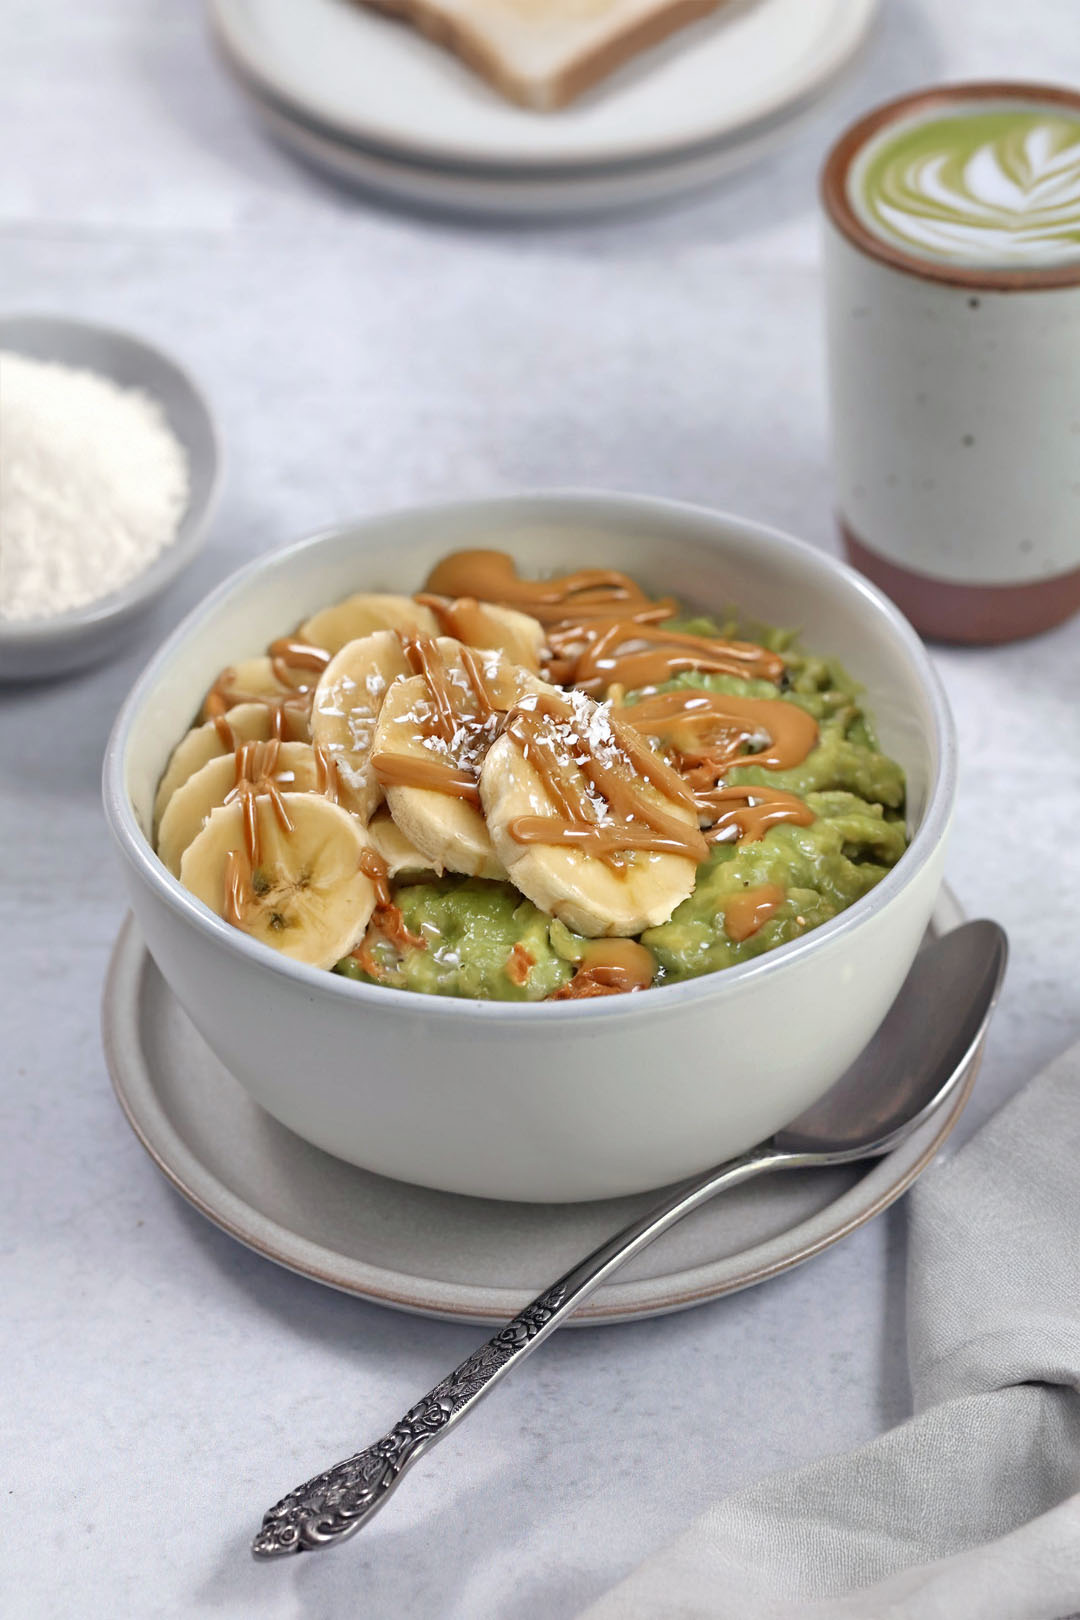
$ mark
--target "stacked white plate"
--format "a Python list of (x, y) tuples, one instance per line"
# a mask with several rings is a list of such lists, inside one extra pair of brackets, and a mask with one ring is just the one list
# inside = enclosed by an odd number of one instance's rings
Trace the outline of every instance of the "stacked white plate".
[(351, 0), (208, 0), (213, 36), (231, 73), (273, 135), (308, 161), (348, 183), (412, 204), (448, 211), (505, 218), (556, 217), (641, 205), (707, 185), (783, 140), (855, 55), (871, 24), (879, 0), (728, 0), (712, 15), (638, 57), (565, 110), (539, 114), (511, 105), (455, 57), (413, 29)]

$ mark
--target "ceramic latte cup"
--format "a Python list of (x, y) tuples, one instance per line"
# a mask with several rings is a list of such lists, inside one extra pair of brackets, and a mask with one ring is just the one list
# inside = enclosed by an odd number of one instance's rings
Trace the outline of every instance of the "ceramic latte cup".
[(999, 642), (1050, 628), (1080, 608), (1080, 93), (1033, 84), (979, 83), (944, 87), (903, 97), (872, 112), (840, 137), (824, 167), (828, 349), (838, 510), (845, 546), (854, 565), (888, 592), (923, 634), (952, 641)]

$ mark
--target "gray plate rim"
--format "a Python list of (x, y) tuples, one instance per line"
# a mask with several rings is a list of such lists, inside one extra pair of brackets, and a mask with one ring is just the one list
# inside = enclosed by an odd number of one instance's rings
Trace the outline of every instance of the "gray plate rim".
[(326, 119), (263, 83), (234, 53), (222, 34), (211, 33), (224, 72), (262, 118), (272, 114), (271, 129), (286, 125), (316, 139), (322, 144), (380, 165), (387, 172), (428, 176), (432, 180), (471, 182), (491, 187), (535, 189), (544, 184), (571, 192), (588, 185), (669, 173), (675, 177), (691, 166), (725, 157), (731, 169), (751, 163), (761, 151), (791, 134), (853, 75), (867, 43), (865, 35), (850, 55), (827, 79), (772, 111), (749, 119), (736, 129), (714, 137), (642, 151), (632, 156), (581, 161), (552, 159), (536, 160), (459, 159), (432, 151), (414, 151), (370, 137), (349, 134)]
[(532, 169), (569, 174), (580, 168), (595, 170), (647, 166), (716, 145), (738, 145), (747, 130), (785, 120), (786, 116), (822, 98), (852, 70), (866, 49), (881, 10), (880, 0), (850, 0), (851, 10), (858, 13), (855, 31), (844, 53), (801, 89), (781, 95), (740, 124), (723, 132), (648, 142), (629, 148), (623, 145), (582, 158), (576, 155), (502, 158), (478, 155), (472, 148), (460, 149), (442, 139), (437, 148), (386, 130), (344, 126), (305, 100), (298, 92), (252, 60), (238, 43), (231, 22), (234, 0), (205, 0), (205, 16), (210, 42), (222, 64), (241, 85), (293, 119), (326, 131), (333, 139), (396, 159), (402, 164), (451, 169), (463, 173), (473, 170), (527, 175)]
[[(368, 1301), (422, 1316), (484, 1325), (508, 1319), (530, 1298), (534, 1288), (513, 1289), (466, 1282), (452, 1284), (423, 1276), (420, 1256), (413, 1272), (394, 1271), (341, 1253), (290, 1230), (237, 1194), (200, 1160), (172, 1123), (158, 1095), (150, 1066), (144, 1061), (139, 1033), (142, 980), (151, 959), (133, 917), (127, 916), (115, 942), (106, 977), (102, 1005), (103, 1046), (115, 1096), (137, 1139), (172, 1186), (207, 1219), (250, 1249), (300, 1275)], [(879, 1214), (904, 1193), (931, 1162), (958, 1121), (974, 1084), (982, 1048), (971, 1059), (963, 1087), (949, 1107), (822, 1209), (766, 1241), (714, 1261), (632, 1282), (605, 1285), (574, 1316), (571, 1326), (587, 1326), (637, 1320), (681, 1310), (754, 1285), (803, 1263)], [(947, 931), (965, 918), (953, 892), (943, 886), (931, 924), (936, 933)]]
[(490, 170), (453, 170), (407, 162), (334, 138), (252, 90), (247, 90), (252, 113), (265, 127), (266, 133), (295, 160), (312, 167), (335, 183), (410, 208), (463, 219), (494, 219), (539, 224), (651, 209), (710, 187), (768, 156), (805, 123), (817, 108), (810, 106), (795, 110), (782, 122), (763, 124), (737, 142), (723, 143), (655, 163), (592, 169), (567, 176), (537, 170), (519, 175), (500, 175)]

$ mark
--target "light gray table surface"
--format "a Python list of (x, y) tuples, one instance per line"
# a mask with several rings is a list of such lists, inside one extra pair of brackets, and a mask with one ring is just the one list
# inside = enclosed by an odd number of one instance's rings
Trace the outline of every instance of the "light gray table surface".
[[(906, 1414), (903, 1206), (788, 1277), (678, 1317), (560, 1335), (428, 1461), (360, 1540), (330, 1556), (256, 1567), (246, 1545), (264, 1505), (313, 1469), (373, 1437), (474, 1344), (476, 1330), (392, 1314), (287, 1274), (221, 1235), (169, 1190), (133, 1138), (111, 1095), (97, 1030), (101, 977), (125, 907), (99, 807), (99, 761), (113, 713), (142, 661), (188, 606), (241, 561), (332, 521), (422, 498), (567, 484), (676, 494), (765, 520), (832, 548), (814, 178), (830, 135), (864, 105), (928, 79), (1003, 74), (1080, 81), (1075, 0), (890, 0), (858, 71), (785, 152), (706, 195), (660, 212), (584, 227), (513, 230), (437, 223), (370, 206), (313, 178), (262, 138), (210, 56), (196, 6), (138, 0), (8, 0), (0, 15), (0, 308), (71, 312), (127, 326), (173, 349), (202, 380), (218, 412), (228, 452), (227, 492), (203, 560), (163, 603), (129, 658), (78, 680), (0, 693), (0, 938), (3, 944), (2, 1123), (3, 1613), (19, 1616), (386, 1616), (558, 1620), (570, 1616), (717, 1496), (764, 1473), (858, 1443)], [(967, 910), (999, 917), (1013, 939), (1011, 975), (961, 1138), (1077, 1034), (1078, 633), (1076, 624), (1025, 645), (935, 654), (958, 719), (964, 770), (947, 873)]]

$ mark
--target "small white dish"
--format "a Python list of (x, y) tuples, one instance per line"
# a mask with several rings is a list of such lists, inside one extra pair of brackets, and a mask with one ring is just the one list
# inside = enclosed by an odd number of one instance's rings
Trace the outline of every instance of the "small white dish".
[[(318, 1282), (379, 1304), (428, 1316), (481, 1324), (508, 1319), (547, 1282), (656, 1200), (655, 1192), (613, 1201), (555, 1205), (506, 1203), (436, 1192), (380, 1177), (325, 1154), (288, 1131), (260, 1109), (203, 1042), (155, 967), (132, 918), (116, 941), (102, 1005), (105, 1053), (118, 1100), (139, 1140), (170, 1183), (214, 1224), (263, 1256)], [(757, 1283), (801, 1263), (882, 1211), (908, 1188), (939, 1150), (963, 1109), (978, 1067), (976, 1057), (961, 1093), (934, 1119), (887, 1157), (869, 1166), (762, 1178), (703, 1208), (628, 1266), (571, 1320), (577, 1326), (633, 1320), (680, 1310)], [(947, 932), (964, 920), (952, 892), (943, 887), (932, 917), (931, 934)]]
[(508, 176), (515, 168), (651, 162), (734, 136), (796, 107), (820, 92), (853, 56), (869, 30), (878, 0), (730, 0), (709, 17), (642, 55), (569, 107), (543, 115), (512, 105), (455, 57), (414, 30), (351, 0), (208, 0), (215, 41), (226, 57), (284, 109), (385, 155), (451, 168), (475, 164), (497, 166)]
[(189, 375), (166, 354), (131, 334), (83, 321), (48, 315), (0, 315), (0, 347), (36, 359), (91, 370), (123, 386), (138, 388), (157, 400), (188, 459), (189, 499), (174, 539), (146, 569), (125, 586), (79, 608), (49, 617), (15, 621), (0, 619), (0, 681), (19, 682), (67, 674), (100, 661), (123, 648), (137, 620), (195, 557), (203, 545), (220, 482), (222, 454), (209, 406)]
[[(133, 909), (155, 960), (204, 1039), (265, 1109), (316, 1146), (385, 1176), (473, 1196), (555, 1202), (611, 1197), (665, 1184), (742, 1151), (797, 1116), (832, 1085), (877, 1029), (910, 967), (939, 890), (955, 792), (955, 740), (947, 703), (925, 648), (894, 607), (856, 574), (808, 545), (734, 516), (646, 497), (557, 492), (410, 509), (345, 526), (259, 559), (218, 588), (180, 625), (137, 681), (115, 725), (105, 759), (104, 800)], [(801, 626), (807, 646), (837, 656), (865, 688), (882, 747), (906, 770), (910, 845), (874, 890), (812, 932), (755, 960), (637, 995), (537, 1004), (486, 1002), (389, 990), (320, 971), (269, 950), (204, 907), (161, 865), (148, 839), (154, 793), (167, 759), (222, 665), (255, 653), (317, 608), (357, 590), (414, 591), (441, 557), (464, 546), (505, 548), (528, 576), (589, 566), (622, 568), (649, 588), (716, 612), (737, 601), (748, 619)]]

